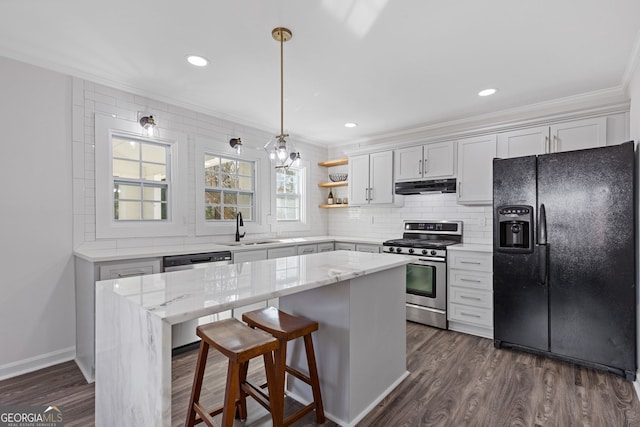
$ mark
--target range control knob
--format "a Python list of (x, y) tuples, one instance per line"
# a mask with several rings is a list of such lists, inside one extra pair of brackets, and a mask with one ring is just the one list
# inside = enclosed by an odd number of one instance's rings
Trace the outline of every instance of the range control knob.
[(422, 253), (423, 255), (427, 255), (428, 254), (428, 250), (424, 249), (423, 248)]
[(388, 250), (388, 252), (394, 252), (394, 248), (393, 247), (389, 247)]
[(407, 251), (411, 254), (415, 253), (414, 252), (414, 249), (410, 249)]
[(402, 251), (401, 248), (396, 248), (396, 252), (399, 253)]
[(433, 251), (432, 249), (430, 254), (433, 256), (434, 256), (438, 253), (434, 250)]

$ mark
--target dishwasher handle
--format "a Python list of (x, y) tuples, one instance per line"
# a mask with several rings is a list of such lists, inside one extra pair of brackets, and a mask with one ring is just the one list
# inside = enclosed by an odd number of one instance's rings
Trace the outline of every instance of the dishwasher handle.
[(201, 253), (180, 255), (168, 256), (163, 257), (163, 263), (164, 271), (181, 270), (192, 268), (195, 268), (199, 265), (211, 263), (231, 263), (232, 257), (230, 251), (221, 251), (219, 252)]

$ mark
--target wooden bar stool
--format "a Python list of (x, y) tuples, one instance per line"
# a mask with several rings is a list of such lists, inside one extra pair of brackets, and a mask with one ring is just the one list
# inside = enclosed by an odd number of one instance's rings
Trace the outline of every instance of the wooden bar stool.
[[(242, 318), (251, 327), (261, 329), (273, 335), (279, 342), (278, 348), (275, 352), (275, 367), (277, 380), (276, 384), (280, 391), (277, 397), (270, 393), (270, 401), (272, 413), (275, 405), (282, 405), (282, 409), (278, 409), (277, 412), (284, 414), (284, 381), (286, 372), (305, 382), (311, 386), (314, 401), (300, 410), (284, 419), (283, 426), (288, 426), (315, 408), (316, 412), (316, 419), (318, 423), (325, 423), (325, 418), (316, 363), (311, 333), (318, 330), (318, 323), (303, 317), (294, 316), (272, 307), (262, 309), (244, 313)], [(304, 341), (309, 372), (308, 376), (298, 370), (286, 365), (287, 342), (302, 337)]]
[[(189, 427), (202, 422), (211, 427), (215, 427), (212, 417), (222, 413), (222, 427), (232, 427), (236, 412), (241, 419), (246, 419), (246, 399), (240, 401), (241, 390), (246, 387), (246, 368), (248, 360), (263, 355), (269, 393), (277, 394), (277, 381), (272, 353), (278, 349), (278, 341), (273, 337), (263, 332), (251, 328), (234, 318), (231, 318), (196, 327), (196, 333), (201, 339), (187, 417), (185, 426)], [(228, 358), (228, 365), (224, 404), (212, 411), (202, 407), (199, 401), (209, 346), (212, 346)], [(272, 410), (273, 426), (282, 426), (282, 413), (277, 411), (280, 406), (276, 406), (275, 414)], [(245, 376), (240, 377), (243, 371)]]

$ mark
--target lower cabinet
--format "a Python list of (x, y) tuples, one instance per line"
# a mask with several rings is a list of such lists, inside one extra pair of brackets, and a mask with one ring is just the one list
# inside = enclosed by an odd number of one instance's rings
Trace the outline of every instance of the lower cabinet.
[(233, 252), (233, 260), (234, 264), (242, 263), (244, 262), (264, 260), (267, 259), (267, 252), (266, 248), (261, 250), (256, 250), (237, 252)]
[(493, 335), (492, 253), (483, 251), (451, 250), (448, 253), (448, 305), (447, 316), (450, 330), (472, 334), (492, 339)]
[(356, 245), (355, 243), (341, 242), (335, 242), (334, 247), (336, 251), (341, 250), (355, 251), (356, 249)]
[(334, 243), (332, 242), (327, 242), (325, 243), (320, 243), (317, 245), (319, 254), (320, 253), (323, 252), (329, 252), (334, 251)]
[(289, 246), (283, 247), (273, 248), (267, 249), (267, 259), (272, 259), (285, 257), (294, 256), (298, 255), (298, 251), (296, 246)]
[(379, 253), (380, 251), (380, 246), (378, 245), (357, 243), (356, 246), (356, 251), (363, 252), (375, 253)]
[(297, 246), (297, 255), (304, 255), (316, 253), (318, 252), (318, 245), (316, 244), (307, 244), (305, 245), (301, 245)]

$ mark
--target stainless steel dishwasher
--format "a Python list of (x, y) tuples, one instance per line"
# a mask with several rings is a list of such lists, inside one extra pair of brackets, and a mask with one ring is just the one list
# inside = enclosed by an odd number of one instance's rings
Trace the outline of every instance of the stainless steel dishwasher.
[[(214, 265), (232, 264), (232, 255), (230, 251), (213, 252), (170, 256), (163, 257), (163, 271), (167, 272), (208, 267)], [(224, 317), (230, 317), (230, 313), (220, 313), (216, 315), (177, 324), (172, 326), (172, 347), (175, 355), (181, 349), (187, 350), (191, 349), (193, 343), (198, 343), (199, 339), (195, 333), (198, 324), (205, 323)]]

